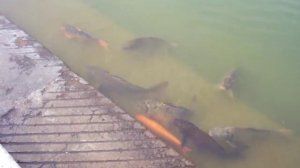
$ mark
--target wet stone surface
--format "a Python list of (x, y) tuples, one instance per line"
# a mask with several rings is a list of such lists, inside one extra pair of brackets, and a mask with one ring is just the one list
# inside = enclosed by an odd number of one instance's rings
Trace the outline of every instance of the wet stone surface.
[(137, 167), (150, 168), (158, 167), (167, 168), (193, 167), (193, 165), (147, 130), (132, 117), (115, 105), (108, 99), (63, 65), (61, 61), (49, 51), (10, 21), (0, 15), (0, 142), (22, 167), (90, 167), (105, 168), (110, 167), (133, 168)]

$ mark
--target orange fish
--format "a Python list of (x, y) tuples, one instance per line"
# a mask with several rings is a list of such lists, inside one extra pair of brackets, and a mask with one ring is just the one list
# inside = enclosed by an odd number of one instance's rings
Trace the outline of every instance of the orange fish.
[(90, 34), (89, 33), (84, 31), (77, 27), (67, 24), (65, 24), (65, 25), (61, 27), (61, 29), (63, 32), (65, 37), (69, 39), (75, 39), (75, 38), (79, 39), (83, 39), (91, 41), (97, 42), (98, 45), (103, 48), (107, 49), (109, 44), (108, 43), (108, 42), (102, 39), (98, 39), (94, 37)]
[(154, 120), (147, 117), (141, 114), (138, 114), (135, 116), (137, 120), (143, 124), (146, 128), (150, 129), (153, 133), (174, 145), (180, 149), (184, 154), (190, 151), (192, 150), (186, 146), (182, 147), (181, 142), (179, 139), (164, 127), (160, 124)]

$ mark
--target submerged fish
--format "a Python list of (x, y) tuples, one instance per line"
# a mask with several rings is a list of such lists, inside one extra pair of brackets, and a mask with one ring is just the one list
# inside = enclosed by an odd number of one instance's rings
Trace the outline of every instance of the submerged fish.
[(108, 48), (108, 42), (102, 39), (99, 39), (94, 37), (90, 34), (84, 31), (77, 27), (67, 24), (65, 24), (65, 25), (61, 27), (61, 29), (63, 32), (65, 37), (69, 39), (74, 39), (74, 38), (87, 40), (89, 41), (96, 42), (100, 47), (104, 48)]
[(237, 69), (235, 69), (231, 71), (227, 74), (225, 76), (223, 79), (223, 80), (219, 86), (220, 91), (221, 90), (225, 90), (225, 91), (229, 90), (233, 90), (232, 89), (235, 83), (237, 76)]
[(192, 150), (187, 147), (185, 147), (181, 148), (181, 143), (179, 139), (173, 134), (163, 126), (156, 121), (147, 117), (147, 116), (140, 114), (138, 114), (134, 117), (146, 127), (153, 132), (153, 133), (162, 138), (168, 142), (172, 144), (176, 147), (181, 149), (184, 153), (188, 151), (190, 151)]
[(205, 132), (200, 129), (192, 123), (186, 120), (182, 119), (175, 119), (173, 122), (174, 125), (179, 131), (182, 135), (182, 141), (181, 145), (184, 146), (185, 146), (188, 140), (189, 140), (197, 147), (198, 151), (203, 152), (209, 152), (213, 154), (221, 156), (225, 156), (227, 154), (224, 148), (220, 145), (211, 137)]
[(122, 48), (123, 50), (128, 51), (134, 52), (147, 55), (153, 55), (162, 52), (169, 52), (172, 46), (174, 46), (177, 44), (171, 44), (169, 43), (165, 40), (161, 38), (157, 37), (140, 37), (131, 40), (125, 43)]
[(270, 139), (277, 140), (282, 140), (287, 138), (287, 135), (291, 133), (291, 131), (286, 129), (276, 130), (261, 129), (253, 128), (241, 128), (229, 126), (225, 127), (219, 127), (209, 130), (209, 135), (215, 139), (219, 141), (223, 141), (240, 150), (243, 150), (252, 145), (259, 142)]
[(162, 82), (152, 87), (148, 88), (143, 88), (139, 86), (133, 84), (117, 76), (115, 76), (104, 70), (98, 67), (94, 66), (88, 66), (87, 69), (87, 77), (88, 81), (90, 81), (92, 85), (96, 86), (104, 95), (110, 98), (114, 98), (112, 97), (117, 94), (117, 96), (134, 96), (138, 98), (155, 98), (156, 96), (160, 96), (161, 94), (168, 85), (168, 82)]

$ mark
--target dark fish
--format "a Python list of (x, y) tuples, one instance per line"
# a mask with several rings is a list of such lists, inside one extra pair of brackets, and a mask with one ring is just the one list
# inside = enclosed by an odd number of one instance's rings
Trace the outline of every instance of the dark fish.
[(63, 32), (65, 37), (69, 39), (73, 39), (75, 38), (82, 39), (95, 42), (101, 47), (104, 48), (108, 48), (108, 43), (104, 40), (93, 37), (90, 33), (84, 31), (77, 27), (67, 24), (65, 24), (65, 25), (61, 27), (61, 29)]
[(214, 128), (210, 130), (209, 131), (209, 135), (215, 139), (215, 140), (227, 142), (229, 144), (233, 147), (240, 149), (244, 149), (243, 150), (256, 143), (261, 142), (265, 140), (271, 139), (276, 140), (283, 140), (287, 138), (287, 135), (291, 133), (291, 131), (286, 129), (276, 130), (261, 129), (253, 128), (242, 128), (227, 126), (228, 127), (224, 127)]
[(200, 152), (204, 151), (209, 152), (213, 154), (221, 156), (225, 156), (226, 154), (226, 152), (224, 148), (220, 145), (211, 137), (205, 132), (200, 129), (192, 123), (186, 120), (182, 119), (174, 119), (173, 123), (182, 135), (183, 136), (182, 141), (182, 146), (185, 146), (188, 140), (190, 140), (197, 148)]
[(117, 76), (115, 76), (104, 70), (98, 67), (94, 66), (88, 66), (87, 69), (87, 79), (90, 83), (98, 88), (104, 94), (108, 97), (112, 98), (113, 95), (119, 95), (140, 97), (144, 98), (149, 97), (154, 97), (162, 92), (168, 86), (168, 82), (162, 82), (152, 87), (148, 88), (143, 88), (139, 86), (133, 84)]
[(130, 51), (134, 52), (149, 55), (153, 55), (162, 52), (169, 52), (172, 46), (176, 44), (171, 44), (164, 40), (164, 39), (157, 37), (139, 37), (141, 38), (136, 38), (131, 40), (127, 42), (123, 45), (122, 49), (126, 51)]
[(225, 76), (219, 87), (219, 89), (227, 91), (228, 90), (232, 90), (233, 87), (235, 83), (237, 76), (237, 69), (235, 69), (231, 71), (227, 74)]

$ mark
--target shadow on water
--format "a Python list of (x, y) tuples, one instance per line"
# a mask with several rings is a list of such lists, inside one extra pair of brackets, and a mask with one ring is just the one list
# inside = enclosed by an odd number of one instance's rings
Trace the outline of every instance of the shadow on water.
[[(140, 57), (126, 52), (121, 48), (128, 42), (139, 37), (96, 10), (94, 10), (81, 1), (69, 0), (64, 1), (56, 0), (49, 1), (29, 0), (25, 1), (11, 0), (2, 0), (0, 10), (19, 25), (36, 38), (57, 55), (74, 71), (82, 76), (131, 114), (140, 113), (152, 115), (163, 123), (170, 123), (174, 116), (181, 118), (183, 112), (186, 120), (205, 132), (215, 127), (235, 126), (239, 128), (260, 128), (274, 130), (282, 128), (280, 124), (274, 121), (247, 105), (237, 98), (232, 98), (225, 92), (218, 90), (216, 82), (212, 82), (178, 60), (176, 56), (182, 57), (186, 56), (181, 52), (188, 43), (179, 44), (172, 52), (159, 52), (150, 57)], [(199, 167), (236, 167), (251, 168), (270, 167), (274, 168), (289, 167), (298, 167), (300, 163), (298, 158), (300, 147), (300, 140), (292, 135), (285, 141), (281, 141), (276, 138), (269, 138), (249, 145), (250, 147), (244, 152), (243, 157), (234, 159), (226, 159), (194, 150), (188, 156), (198, 163)], [(94, 45), (87, 45), (84, 41), (65, 38), (64, 34), (59, 28), (66, 23), (76, 26), (97, 38), (106, 40), (108, 44), (107, 49)], [(86, 74), (86, 68), (92, 65), (103, 70), (92, 75), (92, 79)], [(203, 67), (212, 66), (218, 67), (219, 63), (212, 64), (211, 60), (203, 59)], [(187, 141), (187, 146), (194, 147), (192, 141)], [(165, 38), (167, 42), (171, 44), (172, 38)], [(176, 135), (180, 136), (180, 132), (174, 128)], [(222, 75), (230, 69), (222, 71)], [(192, 113), (185, 116), (185, 112)], [(191, 46), (197, 47), (194, 42)], [(171, 111), (175, 113), (170, 115)]]

